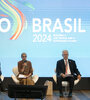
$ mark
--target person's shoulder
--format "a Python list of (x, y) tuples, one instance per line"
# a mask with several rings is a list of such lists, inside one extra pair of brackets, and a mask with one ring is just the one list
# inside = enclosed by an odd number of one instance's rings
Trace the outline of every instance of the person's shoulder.
[(69, 59), (67, 60), (70, 62), (75, 62), (75, 60)]
[(27, 60), (27, 62), (31, 64), (31, 63), (32, 62)]
[(63, 59), (62, 59), (61, 59), (56, 62), (58, 63), (63, 61)]
[(18, 63), (22, 63), (22, 59), (21, 61), (18, 61)]

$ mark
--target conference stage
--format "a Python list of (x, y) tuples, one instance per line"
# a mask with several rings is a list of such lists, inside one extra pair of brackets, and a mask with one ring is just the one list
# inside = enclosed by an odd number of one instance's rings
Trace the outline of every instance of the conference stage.
[[(0, 98), (2, 98), (2, 100), (6, 100), (5, 98), (12, 100), (7, 96), (8, 86), (9, 85), (16, 85), (15, 81), (14, 81), (12, 76), (14, 75), (13, 70), (14, 68), (18, 67), (18, 62), (22, 59), (21, 54), (26, 52), (27, 56), (27, 60), (31, 62), (33, 70), (33, 76), (37, 75), (37, 79), (33, 81), (35, 81), (35, 85), (38, 86), (44, 86), (45, 82), (49, 81), (53, 83), (53, 88), (54, 92), (53, 96), (49, 97), (46, 96), (45, 100), (51, 100), (58, 99), (58, 89), (57, 84), (53, 77), (53, 76), (57, 75), (55, 71), (57, 66), (57, 62), (61, 59), (63, 59), (62, 52), (64, 50), (68, 50), (68, 59), (73, 59), (76, 63), (77, 67), (81, 74), (81, 79), (74, 87), (74, 93), (72, 99), (72, 100), (76, 100), (80, 99), (85, 100), (85, 98), (89, 100), (90, 97), (88, 96), (90, 88), (90, 70), (89, 72), (90, 66), (90, 44), (89, 46), (90, 40), (90, 5), (89, 0), (58, 0), (27, 0), (29, 1), (23, 0), (0, 0), (0, 69), (2, 73), (3, 88), (6, 93), (2, 93), (0, 94)], [(88, 90), (88, 92), (86, 91), (84, 90)]]

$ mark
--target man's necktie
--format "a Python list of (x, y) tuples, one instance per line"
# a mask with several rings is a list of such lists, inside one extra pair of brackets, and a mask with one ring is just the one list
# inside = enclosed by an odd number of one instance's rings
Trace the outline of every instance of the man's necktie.
[(66, 68), (65, 73), (66, 74), (67, 74), (68, 66), (67, 59), (65, 62), (65, 70)]

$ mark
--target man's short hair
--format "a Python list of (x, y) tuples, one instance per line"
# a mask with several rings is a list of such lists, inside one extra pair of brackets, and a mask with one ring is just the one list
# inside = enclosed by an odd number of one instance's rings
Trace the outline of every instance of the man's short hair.
[(68, 50), (64, 50), (62, 52), (63, 55), (64, 51), (66, 51), (68, 54)]
[(22, 53), (21, 56), (22, 59), (23, 55), (27, 55), (26, 56), (28, 55), (26, 53)]

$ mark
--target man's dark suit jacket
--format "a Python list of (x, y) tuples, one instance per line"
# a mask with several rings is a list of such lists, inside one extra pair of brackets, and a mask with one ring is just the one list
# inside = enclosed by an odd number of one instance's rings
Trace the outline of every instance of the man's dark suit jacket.
[(0, 71), (0, 77), (2, 74), (1, 69)]
[[(57, 61), (56, 70), (57, 76), (60, 76), (61, 73), (65, 74), (65, 66), (64, 59), (60, 59), (62, 60)], [(74, 74), (78, 75), (81, 75), (77, 68), (76, 64), (74, 60), (68, 59), (70, 70), (72, 75), (76, 75)]]

